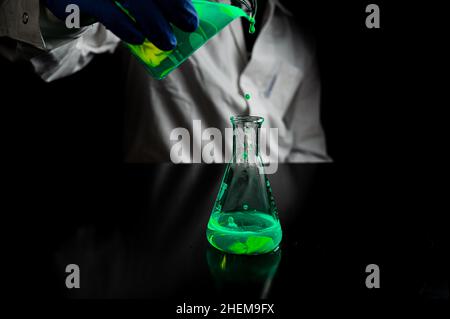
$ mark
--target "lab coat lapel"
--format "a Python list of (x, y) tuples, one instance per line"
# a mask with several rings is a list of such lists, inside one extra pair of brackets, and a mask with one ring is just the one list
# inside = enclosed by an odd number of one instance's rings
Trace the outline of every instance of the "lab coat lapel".
[[(247, 102), (250, 110), (250, 114), (262, 116), (266, 119), (265, 124), (265, 128), (278, 128), (279, 141), (280, 145), (292, 143), (292, 132), (287, 129), (284, 118), (288, 110), (294, 101), (295, 96), (298, 89), (303, 78), (303, 72), (297, 58), (292, 58), (292, 55), (297, 56), (296, 52), (300, 52), (298, 46), (294, 43), (296, 40), (290, 36), (286, 36), (287, 28), (287, 21), (285, 14), (277, 10), (276, 4), (270, 0), (269, 5), (270, 12), (269, 17), (256, 42), (254, 48), (253, 56), (241, 76), (240, 85), (244, 93), (248, 92), (252, 94), (252, 98)], [(280, 153), (280, 158), (284, 158), (287, 155)]]
[(240, 19), (236, 19), (236, 20), (232, 22), (229, 26), (236, 46), (244, 63), (248, 63), (247, 51), (245, 41), (243, 34), (244, 31), (242, 27), (242, 23)]

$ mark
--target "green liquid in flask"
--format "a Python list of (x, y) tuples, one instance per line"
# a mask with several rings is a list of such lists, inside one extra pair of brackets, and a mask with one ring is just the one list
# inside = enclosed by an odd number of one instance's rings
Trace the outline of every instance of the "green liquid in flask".
[(265, 213), (255, 212), (235, 212), (227, 213), (220, 212), (212, 214), (207, 227), (207, 237), (209, 242), (215, 247), (220, 250), (236, 254), (261, 254), (268, 253), (276, 249), (281, 241), (282, 235), (281, 227), (278, 219)]
[[(177, 40), (177, 46), (174, 50), (168, 51), (164, 51), (157, 48), (154, 44), (147, 40), (143, 44), (139, 45), (126, 44), (135, 57), (144, 65), (152, 77), (159, 79), (163, 79), (171, 72), (177, 68), (193, 54), (198, 49), (218, 33), (231, 22), (237, 18), (245, 18), (249, 20), (250, 24), (250, 33), (255, 33), (255, 19), (240, 8), (231, 5), (204, 0), (191, 0), (198, 14), (199, 20), (199, 26), (196, 31), (191, 33), (183, 31), (172, 25), (172, 29)], [(133, 19), (129, 12), (120, 4), (120, 1), (115, 1), (116, 5), (119, 7)]]

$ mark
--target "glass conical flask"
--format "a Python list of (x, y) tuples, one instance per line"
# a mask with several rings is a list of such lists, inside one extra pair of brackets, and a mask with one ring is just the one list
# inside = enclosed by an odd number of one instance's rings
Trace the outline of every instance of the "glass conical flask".
[[(199, 26), (196, 31), (191, 33), (185, 32), (172, 25), (173, 30), (177, 41), (177, 46), (174, 50), (168, 51), (164, 51), (157, 48), (154, 44), (147, 40), (142, 45), (137, 45), (125, 44), (131, 51), (143, 64), (151, 75), (157, 79), (163, 79), (172, 71), (177, 68), (193, 54), (198, 49), (236, 18), (243, 17), (249, 20), (251, 27), (250, 32), (254, 32), (254, 27), (255, 21), (253, 17), (256, 12), (255, 2), (251, 1), (252, 5), (240, 0), (252, 13), (248, 14), (242, 9), (232, 5), (204, 0), (192, 0), (193, 4), (198, 14), (199, 20)], [(127, 12), (120, 4), (120, 2), (116, 1), (117, 5)]]
[(222, 251), (235, 254), (255, 255), (267, 253), (276, 250), (281, 242), (282, 232), (278, 216), (277, 209), (268, 178), (265, 174), (259, 151), (259, 131), (264, 119), (260, 117), (250, 116), (231, 117), (233, 128), (233, 156), (225, 171), (217, 198), (214, 205), (207, 227), (207, 239), (213, 246)]

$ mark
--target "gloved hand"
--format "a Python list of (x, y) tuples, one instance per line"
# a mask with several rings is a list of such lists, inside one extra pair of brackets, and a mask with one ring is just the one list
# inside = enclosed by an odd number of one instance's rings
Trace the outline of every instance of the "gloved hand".
[(130, 15), (134, 17), (135, 22), (129, 17), (115, 4), (113, 0), (44, 0), (46, 6), (55, 16), (63, 20), (67, 18), (66, 7), (70, 4), (75, 4), (79, 6), (82, 16), (83, 14), (96, 19), (121, 39), (131, 44), (139, 44), (143, 43), (145, 38), (162, 50), (170, 50), (174, 48), (177, 43), (169, 22), (186, 32), (191, 32), (195, 31), (199, 24), (197, 14), (192, 4), (191, 0), (120, 0), (121, 5), (129, 11)]

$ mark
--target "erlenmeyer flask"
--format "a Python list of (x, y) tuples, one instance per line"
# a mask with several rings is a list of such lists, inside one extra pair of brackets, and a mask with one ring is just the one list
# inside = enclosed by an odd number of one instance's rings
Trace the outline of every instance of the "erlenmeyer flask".
[[(192, 0), (193, 4), (198, 14), (199, 20), (199, 26), (195, 32), (191, 33), (182, 31), (176, 27), (172, 26), (177, 42), (177, 46), (174, 50), (168, 51), (164, 51), (159, 49), (152, 43), (147, 40), (142, 45), (136, 45), (126, 44), (133, 54), (141, 61), (152, 76), (157, 79), (163, 79), (172, 71), (177, 68), (193, 54), (198, 49), (236, 18), (243, 17), (249, 20), (251, 27), (250, 31), (254, 32), (254, 25), (255, 21), (253, 17), (257, 9), (247, 4), (247, 8), (253, 11), (250, 15), (240, 8), (231, 5), (203, 0)], [(117, 0), (116, 4), (126, 11)]]
[(277, 209), (268, 178), (265, 174), (259, 151), (259, 131), (264, 119), (260, 117), (250, 116), (231, 117), (233, 128), (233, 156), (225, 171), (221, 186), (207, 226), (207, 239), (213, 246), (222, 251), (235, 254), (257, 255), (267, 253), (277, 249), (282, 237), (282, 232), (278, 216)]

